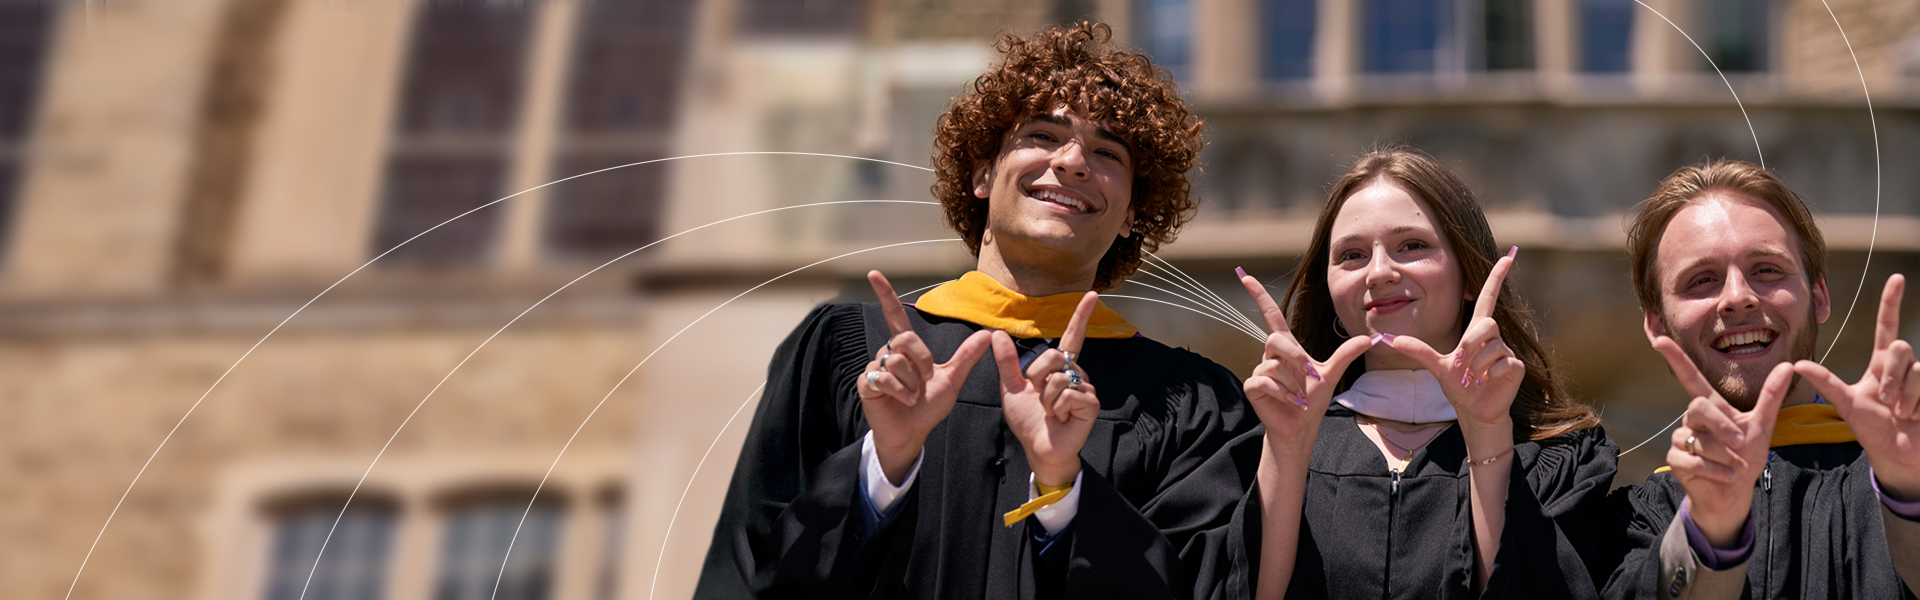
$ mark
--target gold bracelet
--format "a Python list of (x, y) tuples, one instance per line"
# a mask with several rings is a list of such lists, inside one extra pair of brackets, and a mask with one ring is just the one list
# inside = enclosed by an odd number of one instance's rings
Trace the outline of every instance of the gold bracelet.
[(1493, 456), (1483, 460), (1475, 461), (1470, 461), (1468, 464), (1469, 467), (1477, 467), (1489, 465), (1510, 453), (1514, 452), (1515, 447), (1511, 447)]

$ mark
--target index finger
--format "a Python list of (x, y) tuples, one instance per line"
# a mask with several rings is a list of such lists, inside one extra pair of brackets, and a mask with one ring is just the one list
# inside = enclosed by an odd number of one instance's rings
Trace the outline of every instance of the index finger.
[(891, 334), (895, 335), (912, 330), (911, 323), (896, 293), (886, 278), (877, 270), (870, 270), (867, 277), (877, 297)]
[(1719, 396), (1709, 382), (1700, 372), (1698, 368), (1679, 346), (1669, 337), (1661, 336), (1653, 340), (1652, 346), (1666, 360), (1683, 389), (1692, 397), (1712, 398)]
[(1874, 351), (1885, 350), (1898, 338), (1899, 322), (1899, 310), (1904, 290), (1904, 277), (1898, 273), (1890, 276), (1883, 290), (1875, 334)]
[(1513, 245), (1507, 255), (1498, 260), (1490, 272), (1476, 303), (1473, 315), (1474, 320), (1491, 317), (1505, 279), (1517, 255), (1518, 247)]
[(1236, 271), (1243, 286), (1253, 298), (1269, 328), (1269, 333), (1286, 333), (1290, 331), (1287, 325), (1285, 316), (1275, 301), (1271, 298), (1263, 284), (1237, 267)]
[(1096, 292), (1089, 291), (1082, 297), (1061, 338), (1059, 348), (1064, 351), (1076, 354), (1080, 352), (1087, 330), (1090, 318), (1098, 304), (1098, 296)]

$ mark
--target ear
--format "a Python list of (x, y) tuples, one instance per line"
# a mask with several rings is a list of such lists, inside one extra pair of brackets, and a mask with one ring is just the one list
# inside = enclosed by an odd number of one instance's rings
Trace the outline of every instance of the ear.
[(1122, 238), (1127, 238), (1131, 236), (1135, 225), (1135, 215), (1130, 211), (1122, 224), (1123, 228), (1119, 235)]
[(991, 174), (993, 165), (992, 161), (982, 161), (975, 165), (972, 173), (973, 193), (977, 198), (986, 199), (990, 197), (992, 184)]
[(1649, 342), (1666, 335), (1666, 328), (1664, 322), (1664, 318), (1655, 310), (1647, 308), (1644, 312), (1644, 318), (1643, 322), (1644, 332)]
[(1814, 305), (1814, 317), (1817, 323), (1824, 323), (1830, 316), (1830, 297), (1824, 279), (1815, 282), (1811, 289)]

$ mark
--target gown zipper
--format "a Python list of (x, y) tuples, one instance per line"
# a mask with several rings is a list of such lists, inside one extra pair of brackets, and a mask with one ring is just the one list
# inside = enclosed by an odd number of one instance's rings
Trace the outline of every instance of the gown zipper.
[(1385, 567), (1383, 571), (1382, 598), (1391, 598), (1393, 594), (1391, 590), (1391, 574), (1393, 570), (1393, 546), (1394, 526), (1397, 514), (1398, 493), (1402, 472), (1399, 468), (1390, 468), (1390, 487), (1387, 538), (1385, 553)]

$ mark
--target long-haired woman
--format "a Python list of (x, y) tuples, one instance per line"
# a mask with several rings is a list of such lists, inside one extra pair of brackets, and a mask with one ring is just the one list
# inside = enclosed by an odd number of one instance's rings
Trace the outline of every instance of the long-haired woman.
[(1477, 596), (1591, 597), (1605, 572), (1604, 534), (1611, 525), (1604, 499), (1619, 453), (1590, 407), (1572, 399), (1525, 303), (1505, 281), (1519, 249), (1499, 249), (1479, 203), (1457, 174), (1419, 151), (1395, 148), (1367, 153), (1333, 185), (1305, 253), (1284, 295), (1285, 313), (1255, 278), (1241, 275), (1272, 330), (1262, 360), (1244, 387), (1264, 426), (1256, 481), (1226, 539), (1241, 568), (1226, 583), (1227, 594), (1258, 597), (1457, 598)]

